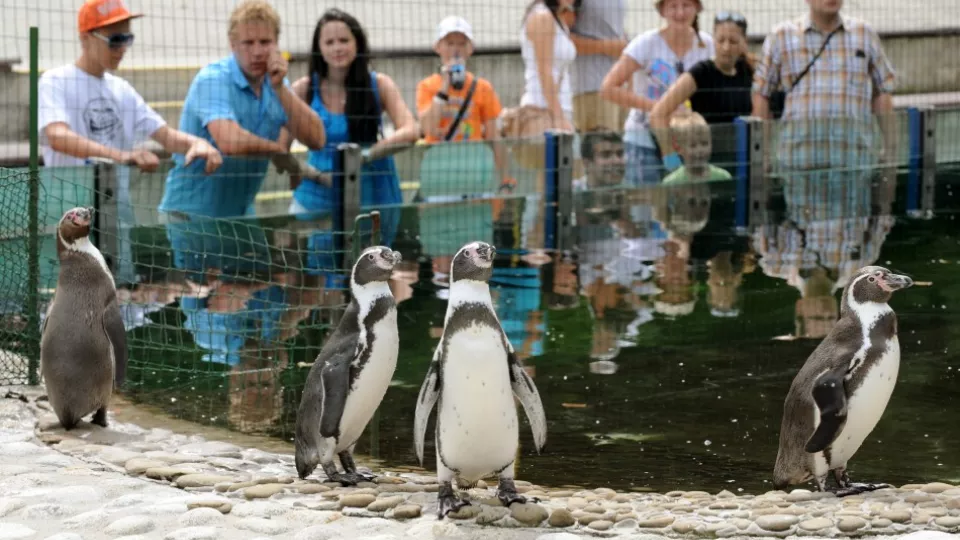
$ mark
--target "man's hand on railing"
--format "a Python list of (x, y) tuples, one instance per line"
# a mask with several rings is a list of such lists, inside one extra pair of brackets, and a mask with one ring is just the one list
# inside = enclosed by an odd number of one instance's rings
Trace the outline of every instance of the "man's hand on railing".
[(118, 162), (123, 165), (134, 166), (145, 172), (153, 172), (157, 170), (159, 166), (159, 158), (153, 153), (147, 150), (141, 149), (121, 152)]
[(223, 161), (222, 155), (211, 145), (203, 139), (198, 139), (189, 149), (185, 155), (185, 164), (188, 165), (196, 159), (201, 159), (206, 160), (205, 173), (209, 175), (215, 171), (222, 165)]
[(290, 153), (273, 155), (272, 161), (278, 172), (288, 174), (291, 179), (291, 187), (298, 185), (301, 179), (306, 179), (314, 181), (327, 187), (332, 187), (332, 175), (329, 173), (321, 172), (306, 163), (302, 163)]

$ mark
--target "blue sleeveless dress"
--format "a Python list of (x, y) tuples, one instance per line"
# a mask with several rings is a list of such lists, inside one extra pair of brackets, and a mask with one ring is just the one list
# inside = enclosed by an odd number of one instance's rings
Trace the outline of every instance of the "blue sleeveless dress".
[[(381, 244), (392, 246), (398, 227), (402, 201), (399, 178), (393, 156), (365, 163), (361, 170), (361, 213), (379, 209), (381, 216)], [(313, 73), (314, 90), (310, 104), (323, 123), (326, 135), (326, 144), (322, 150), (311, 150), (308, 154), (308, 164), (321, 172), (340, 172), (340, 156), (337, 148), (340, 144), (349, 142), (347, 116), (342, 113), (332, 113), (327, 110), (320, 96), (320, 82), (317, 75)], [(305, 179), (294, 191), (293, 199), (308, 211), (299, 215), (305, 219), (314, 219), (329, 212), (337, 222), (340, 218), (343, 185), (341, 174), (334, 174), (332, 188)], [(334, 251), (342, 249), (342, 243), (332, 230), (314, 233), (308, 240), (307, 271), (313, 274), (328, 274), (328, 283), (331, 276), (330, 271), (337, 271)], [(382, 118), (382, 103), (377, 82), (376, 72), (371, 72), (371, 84)], [(364, 229), (361, 240), (365, 246), (369, 243), (369, 229)], [(353, 224), (347, 223), (346, 228), (352, 231)], [(378, 117), (381, 128), (383, 119)]]

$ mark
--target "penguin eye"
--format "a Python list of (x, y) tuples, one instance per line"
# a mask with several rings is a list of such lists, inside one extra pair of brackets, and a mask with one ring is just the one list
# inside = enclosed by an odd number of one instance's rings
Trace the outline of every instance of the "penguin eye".
[(871, 282), (872, 283), (876, 281), (876, 278), (874, 276), (870, 276), (868, 279), (870, 283)]
[(368, 254), (368, 259), (372, 261), (376, 259), (375, 258), (374, 254), (370, 253), (372, 254)]

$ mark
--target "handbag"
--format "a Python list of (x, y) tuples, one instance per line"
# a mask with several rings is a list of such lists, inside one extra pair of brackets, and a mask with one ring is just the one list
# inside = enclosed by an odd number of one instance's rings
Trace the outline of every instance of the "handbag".
[(806, 75), (823, 53), (833, 36), (842, 28), (840, 26), (829, 33), (818, 51), (807, 65), (797, 77), (786, 91), (778, 89), (771, 93), (769, 100), (769, 108), (774, 118), (780, 119), (784, 111), (785, 105), (786, 95), (795, 88)]

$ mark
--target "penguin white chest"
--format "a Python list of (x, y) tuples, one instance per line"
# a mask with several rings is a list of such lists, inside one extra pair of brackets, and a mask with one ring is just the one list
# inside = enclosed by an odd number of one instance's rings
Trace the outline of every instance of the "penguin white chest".
[(483, 324), (473, 324), (451, 336), (448, 341), (443, 367), (443, 386), (438, 414), (437, 436), (442, 458), (447, 467), (459, 472), (461, 478), (476, 479), (496, 472), (513, 462), (518, 444), (518, 418), (510, 381), (508, 361), (500, 329)]
[(340, 424), (341, 433), (338, 441), (337, 452), (347, 448), (358, 439), (384, 397), (394, 374), (397, 361), (399, 342), (396, 309), (390, 309), (386, 315), (372, 327), (371, 335), (366, 338), (370, 341), (370, 353), (353, 384), (346, 400)]
[(880, 420), (891, 397), (898, 377), (900, 358), (900, 350), (897, 337), (893, 336), (887, 343), (886, 349), (873, 365), (860, 368), (867, 369), (860, 385), (848, 399), (847, 419), (843, 429), (831, 446), (831, 468), (845, 464), (856, 452)]

